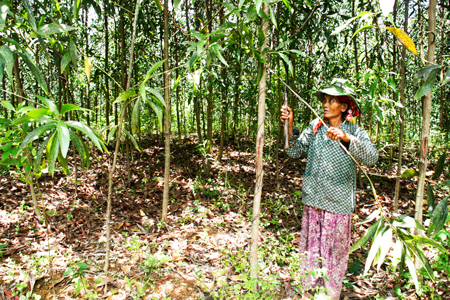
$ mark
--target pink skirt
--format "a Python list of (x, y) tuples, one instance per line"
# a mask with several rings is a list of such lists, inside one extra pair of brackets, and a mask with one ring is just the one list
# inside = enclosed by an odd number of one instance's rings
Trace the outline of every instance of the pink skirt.
[[(303, 279), (303, 290), (306, 291), (320, 287), (325, 287), (325, 293), (334, 300), (339, 300), (341, 291), (343, 278), (345, 276), (347, 268), (351, 238), (351, 215), (342, 215), (329, 212), (324, 210), (309, 206), (305, 206), (303, 211), (302, 226), (300, 235), (299, 248), (303, 258), (303, 263), (300, 268), (304, 275), (308, 275)], [(309, 274), (320, 267), (326, 269), (324, 275), (328, 280), (323, 277), (317, 277)]]

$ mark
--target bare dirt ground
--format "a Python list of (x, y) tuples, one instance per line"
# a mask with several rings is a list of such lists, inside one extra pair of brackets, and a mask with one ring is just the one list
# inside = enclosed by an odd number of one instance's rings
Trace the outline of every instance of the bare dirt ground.
[[(0, 244), (2, 256), (0, 260), (0, 299), (37, 299), (36, 294), (45, 299), (212, 299), (211, 294), (225, 284), (241, 288), (243, 279), (240, 275), (248, 266), (248, 249), (251, 227), (251, 211), (255, 178), (253, 153), (247, 152), (254, 146), (251, 140), (230, 141), (222, 162), (213, 161), (212, 174), (209, 180), (203, 178), (201, 156), (194, 141), (186, 138), (182, 143), (174, 141), (172, 148), (171, 184), (168, 222), (165, 228), (160, 223), (163, 188), (164, 149), (162, 141), (154, 140), (143, 145), (141, 152), (134, 151), (131, 163), (132, 178), (128, 182), (125, 157), (120, 158), (113, 186), (114, 192), (112, 203), (111, 264), (108, 272), (103, 271), (106, 238), (105, 223), (108, 165), (111, 155), (94, 153), (89, 170), (79, 176), (77, 185), (73, 174), (67, 178), (58, 172), (54, 177), (43, 175), (39, 180), (40, 203), (46, 205), (48, 226), (35, 218), (28, 186), (13, 175), (2, 175), (0, 182)], [(296, 251), (302, 210), (300, 190), (306, 159), (294, 161), (280, 153), (280, 177), (277, 181), (274, 147), (265, 148), (266, 157), (260, 236), (260, 244), (265, 250), (265, 264), (261, 277), (269, 280), (270, 275), (277, 274), (278, 290), (273, 299), (289, 299), (297, 296), (291, 281), (287, 256)], [(367, 251), (367, 247), (351, 254), (348, 274), (344, 283), (342, 299), (384, 299), (397, 299), (393, 290), (398, 285), (406, 299), (416, 299), (414, 285), (408, 284), (406, 278), (393, 275), (384, 263), (379, 273), (372, 269), (369, 276), (362, 276)], [(392, 212), (395, 181), (390, 175), (396, 174), (395, 167), (387, 165), (387, 160), (383, 155), (377, 167), (372, 169), (366, 168), (367, 172), (385, 175), (372, 177), (385, 210)], [(357, 207), (353, 219), (355, 224), (367, 217), (377, 207), (366, 180), (358, 180)], [(416, 182), (405, 178), (402, 182), (400, 205), (400, 213), (413, 216)], [(353, 240), (358, 240), (372, 223), (353, 226)], [(435, 287), (443, 299), (450, 299), (448, 282)]]

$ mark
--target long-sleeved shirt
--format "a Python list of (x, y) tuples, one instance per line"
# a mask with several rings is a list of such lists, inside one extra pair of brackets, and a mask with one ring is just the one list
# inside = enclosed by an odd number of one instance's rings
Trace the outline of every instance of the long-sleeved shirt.
[[(308, 152), (307, 159), (306, 170), (303, 179), (303, 187), (302, 202), (307, 205), (319, 208), (334, 213), (346, 215), (351, 214), (354, 210), (355, 204), (356, 182), (356, 165), (352, 158), (343, 150), (339, 142), (326, 137), (327, 128), (324, 125), (319, 128), (316, 134), (313, 133), (314, 128), (320, 120), (316, 118), (302, 133), (296, 128), (294, 128), (294, 135), (290, 137), (290, 146), (287, 150), (287, 154), (293, 158), (297, 158), (301, 156), (302, 152)], [(366, 132), (358, 126), (345, 120), (339, 128), (348, 134), (350, 138), (350, 143), (341, 143), (347, 147), (348, 151), (358, 162), (370, 166), (376, 163), (379, 155), (377, 150), (370, 140)]]

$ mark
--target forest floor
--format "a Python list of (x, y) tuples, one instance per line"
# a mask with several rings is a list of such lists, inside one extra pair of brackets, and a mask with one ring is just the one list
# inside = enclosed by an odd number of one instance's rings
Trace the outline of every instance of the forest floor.
[[(0, 299), (248, 299), (292, 299), (297, 296), (298, 242), (302, 210), (301, 199), (301, 185), (306, 159), (292, 160), (280, 153), (280, 179), (277, 183), (274, 147), (269, 145), (265, 150), (265, 169), (261, 219), (259, 259), (262, 270), (259, 278), (261, 294), (255, 294), (249, 289), (248, 262), (252, 204), (255, 178), (254, 167), (254, 142), (247, 139), (240, 140), (238, 146), (231, 140), (221, 162), (213, 161), (211, 178), (206, 180), (202, 174), (202, 157), (196, 142), (191, 139), (172, 143), (171, 184), (168, 223), (163, 227), (160, 222), (163, 190), (164, 146), (160, 139), (143, 142), (141, 152), (134, 151), (131, 163), (131, 181), (127, 180), (126, 158), (120, 158), (113, 187), (110, 267), (108, 272), (103, 271), (106, 239), (105, 220), (108, 170), (107, 161), (113, 156), (105, 153), (93, 153), (89, 169), (75, 181), (74, 175), (67, 177), (58, 172), (54, 177), (43, 175), (39, 180), (39, 192), (47, 212), (48, 226), (35, 218), (28, 187), (14, 176), (6, 174), (0, 180)], [(390, 271), (389, 258), (378, 272), (372, 267), (368, 276), (362, 276), (368, 246), (351, 253), (341, 299), (419, 299), (415, 289), (409, 278)], [(358, 181), (356, 213), (352, 216), (354, 224), (363, 220), (377, 207), (365, 178)], [(393, 177), (372, 176), (384, 209), (392, 213), (395, 182)], [(413, 216), (415, 193), (417, 184), (414, 179), (403, 179), (401, 185), (400, 213)], [(428, 291), (420, 299), (450, 299), (448, 273), (442, 271), (436, 283), (429, 282)], [(386, 154), (382, 151), (380, 161), (375, 168), (365, 168), (370, 173), (393, 175), (397, 172), (395, 167), (388, 165)], [(352, 226), (352, 240), (357, 241), (372, 223)], [(414, 166), (412, 155), (408, 154), (405, 163)], [(430, 248), (427, 253), (432, 259), (435, 254)], [(435, 160), (431, 160), (430, 170), (434, 169)]]

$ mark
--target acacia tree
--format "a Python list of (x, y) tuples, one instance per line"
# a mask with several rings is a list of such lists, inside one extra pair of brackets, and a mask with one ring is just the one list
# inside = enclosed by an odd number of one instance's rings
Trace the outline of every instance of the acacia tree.
[[(424, 186), (425, 182), (428, 161), (427, 160), (431, 117), (432, 95), (431, 88), (422, 98), (422, 117), (421, 138), (421, 142), (419, 160), (419, 177), (416, 200), (415, 211), (415, 218), (421, 225), (423, 216), (423, 198), (425, 190)], [(436, 10), (437, 0), (429, 0), (428, 17), (428, 40), (427, 61), (427, 65), (433, 65), (435, 61), (436, 37), (435, 31), (436, 29)], [(420, 233), (420, 229), (416, 229), (416, 233)]]
[[(264, 137), (265, 115), (265, 103), (267, 87), (266, 79), (267, 69), (265, 61), (267, 57), (266, 53), (269, 22), (263, 18), (261, 20), (261, 29), (264, 36), (264, 40), (261, 47), (260, 53), (264, 61), (265, 62), (260, 62), (261, 76), (258, 85), (258, 116), (256, 142), (256, 156), (255, 160), (256, 178), (255, 191), (253, 203), (252, 218), (252, 224), (250, 258), (250, 274), (252, 278), (257, 278), (259, 270), (258, 265), (258, 254), (259, 230), (260, 208), (261, 199), (263, 184), (263, 155)], [(269, 13), (269, 7), (267, 3), (262, 4), (262, 10), (267, 16)]]

